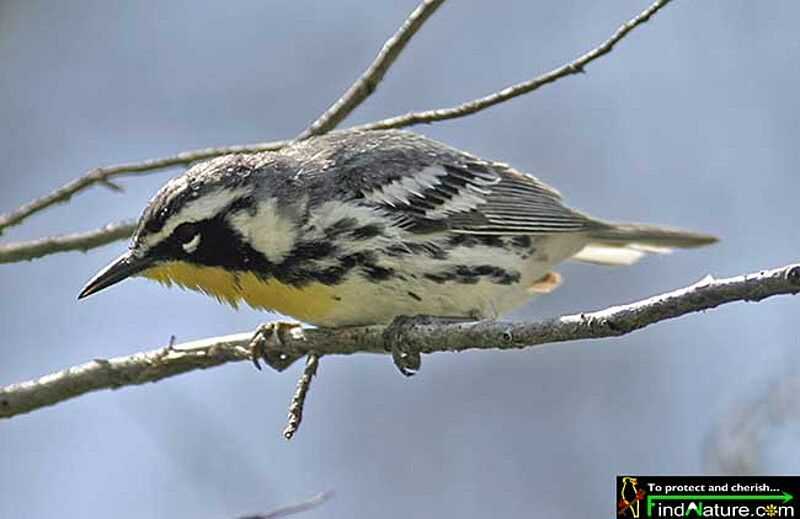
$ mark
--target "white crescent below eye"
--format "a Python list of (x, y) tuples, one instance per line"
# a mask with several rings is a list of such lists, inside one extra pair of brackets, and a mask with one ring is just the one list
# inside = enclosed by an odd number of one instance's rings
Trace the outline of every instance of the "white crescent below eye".
[(189, 241), (183, 244), (182, 243), (182, 247), (186, 253), (191, 254), (196, 250), (200, 243), (201, 237), (199, 233), (194, 235), (194, 237)]

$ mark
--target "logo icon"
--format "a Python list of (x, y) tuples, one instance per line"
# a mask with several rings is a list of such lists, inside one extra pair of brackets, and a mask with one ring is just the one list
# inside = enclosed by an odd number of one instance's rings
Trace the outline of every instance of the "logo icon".
[(639, 486), (638, 478), (633, 476), (626, 476), (617, 479), (621, 484), (619, 490), (619, 497), (617, 515), (621, 517), (625, 517), (633, 519), (638, 519), (640, 516), (640, 502), (645, 499), (645, 491)]

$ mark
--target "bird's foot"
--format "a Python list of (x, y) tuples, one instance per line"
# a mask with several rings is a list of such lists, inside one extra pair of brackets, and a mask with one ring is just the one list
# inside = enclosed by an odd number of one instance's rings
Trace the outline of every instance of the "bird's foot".
[(386, 328), (383, 333), (384, 342), (391, 353), (394, 364), (404, 376), (410, 377), (417, 373), (421, 366), (421, 356), (420, 352), (408, 346), (407, 334), (410, 329), (416, 326), (425, 325), (448, 324), (473, 321), (476, 319), (459, 317), (443, 317), (423, 315), (415, 316), (397, 316)]
[(278, 321), (263, 324), (258, 327), (251, 340), (249, 346), (251, 354), (251, 359), (256, 368), (261, 370), (260, 360), (279, 372), (284, 370), (304, 355), (286, 352), (286, 341), (287, 335), (296, 339), (302, 337), (303, 332), (302, 327), (299, 323)]

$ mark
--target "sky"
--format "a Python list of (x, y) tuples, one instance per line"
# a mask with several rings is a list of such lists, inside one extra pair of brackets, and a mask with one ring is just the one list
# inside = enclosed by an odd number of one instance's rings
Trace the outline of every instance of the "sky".
[[(299, 433), (289, 443), (280, 436), (302, 362), (283, 373), (258, 372), (247, 363), (232, 364), (151, 384), (91, 394), (0, 423), (0, 517), (228, 518), (267, 510), (333, 489), (334, 498), (302, 518), (552, 517), (583, 518), (612, 512), (615, 474), (703, 474), (705, 448), (731, 411), (797, 369), (800, 301), (787, 295), (757, 304), (740, 303), (658, 324), (622, 338), (573, 342), (520, 351), (488, 351), (427, 355), (417, 377), (402, 378), (387, 356), (323, 357)], [(797, 262), (797, 165), (800, 161), (800, 41), (796, 25), (800, 5), (790, 1), (703, 0), (674, 2), (581, 74), (476, 115), (414, 129), (459, 148), (534, 174), (561, 191), (570, 205), (609, 220), (660, 223), (713, 233), (722, 239), (715, 247), (646, 259), (627, 269), (564, 263), (564, 286), (513, 313), (510, 319), (538, 318), (620, 304), (693, 283), (706, 275), (729, 276)], [(375, 2), (122, 0), (0, 1), (0, 211), (9, 210), (98, 166), (168, 155), (186, 149), (280, 139), (296, 135), (343, 92), (415, 5), (413, 1)], [(93, 359), (121, 356), (179, 341), (246, 331), (278, 316), (244, 309), (237, 312), (202, 296), (134, 279), (79, 303), (75, 296), (92, 274), (124, 250), (123, 241), (84, 253), (69, 253), (0, 267), (0, 384), (13, 383)], [(352, 125), (416, 109), (453, 105), (554, 68), (592, 48), (648, 4), (640, 0), (588, 1), (461, 0), (446, 3), (415, 37), (376, 93), (346, 122)], [(8, 231), (2, 239), (17, 240), (91, 228), (136, 216), (174, 170), (120, 179), (124, 194), (96, 187)], [(781, 427), (767, 433), (757, 452), (764, 473), (800, 472), (800, 430)]]

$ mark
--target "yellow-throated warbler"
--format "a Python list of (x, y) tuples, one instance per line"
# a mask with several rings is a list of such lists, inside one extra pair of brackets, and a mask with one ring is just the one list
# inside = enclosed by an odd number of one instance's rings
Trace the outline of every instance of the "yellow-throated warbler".
[(552, 265), (566, 259), (610, 265), (631, 264), (644, 253), (705, 245), (716, 241), (712, 236), (660, 227), (603, 222), (566, 207), (557, 191), (528, 174), (518, 172), (505, 164), (484, 160), (414, 133), (398, 131), (343, 131), (293, 144), (277, 152), (225, 156), (198, 164), (166, 184), (145, 208), (128, 251), (96, 275), (79, 295), (85, 297), (135, 274), (202, 292), (235, 306), (243, 301), (253, 307), (275, 311), (321, 327), (388, 323), (398, 316), (421, 315), (478, 318), (494, 318), (522, 304), (535, 293), (551, 291), (561, 280)]

